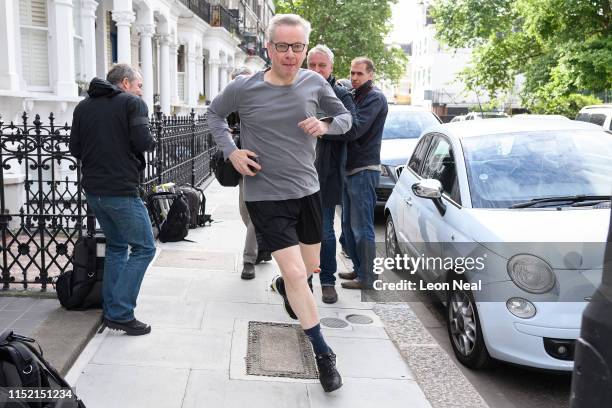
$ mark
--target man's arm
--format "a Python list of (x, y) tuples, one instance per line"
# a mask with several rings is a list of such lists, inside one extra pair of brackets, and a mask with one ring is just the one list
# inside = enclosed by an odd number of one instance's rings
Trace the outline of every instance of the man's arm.
[(375, 97), (366, 98), (366, 99), (362, 105), (357, 107), (356, 118), (356, 122), (353, 126), (352, 131), (344, 135), (340, 138), (329, 134), (324, 135), (324, 140), (343, 140), (349, 142), (357, 140), (360, 138), (369, 130), (386, 103), (385, 99), (378, 95), (371, 95)]
[(152, 148), (155, 143), (154, 139), (151, 134), (149, 126), (148, 109), (146, 104), (141, 98), (133, 97), (128, 102), (128, 120), (130, 143), (134, 152), (142, 153)]
[(319, 104), (322, 111), (327, 115), (333, 119), (330, 121), (326, 134), (331, 134), (342, 135), (351, 129), (352, 121), (351, 113), (349, 112), (338, 98), (330, 85), (326, 83), (325, 86), (322, 86), (319, 91)]
[(346, 142), (350, 141), (355, 140), (356, 136), (358, 121), (358, 117), (357, 108), (354, 101), (352, 94), (347, 90), (345, 90), (341, 93), (335, 93), (345, 107), (351, 114), (352, 124), (351, 128), (346, 133), (342, 134), (326, 134), (321, 137), (325, 140), (336, 141), (342, 141)]
[(80, 115), (78, 105), (73, 113), (69, 143), (69, 149), (73, 157), (74, 157), (80, 160), (81, 159), (82, 147), (80, 138), (79, 127), (79, 117)]
[(238, 105), (236, 101), (236, 95), (238, 86), (241, 82), (238, 78), (228, 84), (213, 100), (207, 110), (207, 120), (210, 131), (218, 147), (223, 153), (226, 160), (237, 147), (234, 142), (226, 119), (231, 113), (238, 110)]

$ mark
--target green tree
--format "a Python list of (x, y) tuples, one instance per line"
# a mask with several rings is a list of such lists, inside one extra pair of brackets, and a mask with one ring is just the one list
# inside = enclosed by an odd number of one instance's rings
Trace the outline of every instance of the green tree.
[(350, 61), (354, 58), (360, 56), (366, 56), (372, 59), (376, 67), (377, 76), (397, 82), (405, 71), (407, 58), (401, 49), (385, 46), (385, 39), (392, 28), (389, 23), (391, 16), (391, 7), (398, 0), (276, 0), (276, 13), (292, 13), (300, 15), (311, 23), (312, 31), (309, 39), (311, 46), (321, 43), (327, 45), (335, 54), (334, 73), (339, 77), (348, 77), (350, 70)]
[(580, 104), (597, 99), (581, 98), (576, 94), (594, 94), (606, 92), (612, 88), (612, 6), (609, 0), (435, 0), (431, 12), (435, 20), (438, 39), (452, 48), (473, 47), (472, 64), (460, 74), (469, 90), (485, 89), (492, 94), (509, 91), (514, 85), (517, 74), (524, 74), (525, 82), (522, 97), (526, 106), (537, 111), (555, 113), (563, 111), (570, 116), (574, 115), (573, 109), (580, 109)]

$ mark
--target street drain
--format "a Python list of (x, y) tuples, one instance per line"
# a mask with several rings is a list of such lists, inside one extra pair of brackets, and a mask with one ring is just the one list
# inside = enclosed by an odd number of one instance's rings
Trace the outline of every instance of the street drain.
[(373, 323), (373, 319), (365, 315), (353, 314), (346, 316), (346, 321), (347, 319), (350, 323), (357, 324), (362, 324), (364, 325)]
[(249, 324), (247, 353), (246, 360), (247, 374), (251, 375), (303, 379), (318, 379), (315, 359), (310, 342), (299, 325), (251, 321)]
[(342, 319), (336, 318), (325, 317), (320, 319), (320, 324), (326, 327), (331, 328), (344, 328), (348, 327), (348, 323)]

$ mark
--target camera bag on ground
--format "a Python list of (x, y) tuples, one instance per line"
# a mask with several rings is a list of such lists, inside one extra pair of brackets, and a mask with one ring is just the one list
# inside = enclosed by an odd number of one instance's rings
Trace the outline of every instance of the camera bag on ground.
[(188, 204), (190, 212), (190, 228), (195, 228), (200, 226), (204, 226), (207, 222), (212, 222), (211, 216), (205, 213), (206, 199), (203, 191), (200, 189), (186, 185), (178, 188), (179, 191), (182, 192)]
[(237, 171), (229, 160), (225, 160), (223, 156), (223, 152), (221, 150), (217, 150), (213, 156), (211, 164), (214, 173), (217, 180), (221, 186), (230, 187), (234, 187), (238, 185), (241, 177), (240, 173)]
[[(157, 237), (161, 242), (176, 242), (184, 240), (189, 231), (190, 219), (190, 212), (189, 207), (182, 193), (160, 192), (149, 194), (147, 198), (147, 206), (158, 232)], [(165, 218), (161, 205), (162, 200), (171, 200), (172, 202)]]
[[(56, 369), (44, 359), (42, 351), (33, 339), (15, 334), (11, 330), (0, 333), (0, 406), (4, 407), (37, 408), (85, 408), (84, 404), (76, 395), (74, 391), (62, 376), (58, 373)], [(32, 388), (33, 396), (63, 397), (59, 399), (49, 399), (27, 400), (10, 398), (20, 395), (16, 394), (20, 388), (27, 396), (28, 388)]]
[(74, 247), (73, 258), (73, 269), (60, 274), (55, 283), (56, 292), (61, 305), (67, 309), (72, 310), (81, 310), (102, 307), (102, 290), (104, 270), (104, 255), (99, 253), (98, 248), (98, 244), (105, 244), (105, 237), (102, 235), (84, 236), (78, 239)]

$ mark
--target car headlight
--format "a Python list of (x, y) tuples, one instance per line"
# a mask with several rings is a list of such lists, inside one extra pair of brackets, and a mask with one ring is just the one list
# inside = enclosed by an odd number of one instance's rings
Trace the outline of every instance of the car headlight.
[(551, 290), (555, 284), (555, 276), (550, 266), (547, 262), (536, 256), (527, 254), (521, 254), (513, 257), (509, 260), (507, 265), (508, 273), (513, 282), (520, 288), (530, 293), (539, 294), (545, 293)]
[(529, 301), (525, 299), (518, 297), (514, 297), (509, 299), (506, 303), (507, 309), (514, 315), (520, 318), (526, 319), (531, 318), (536, 315), (536, 310), (535, 305)]

